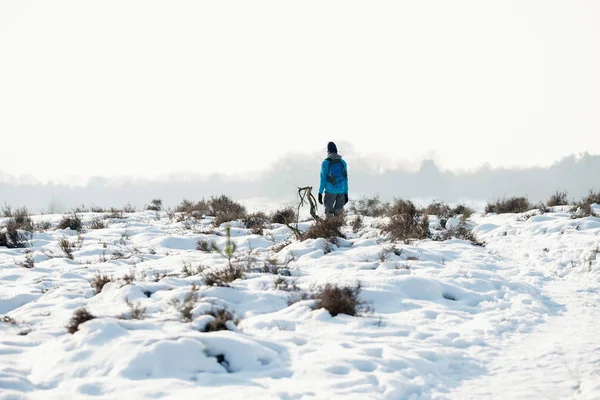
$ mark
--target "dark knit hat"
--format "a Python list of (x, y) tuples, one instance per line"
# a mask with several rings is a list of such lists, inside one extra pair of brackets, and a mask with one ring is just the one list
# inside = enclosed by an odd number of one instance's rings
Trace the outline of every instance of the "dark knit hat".
[(337, 148), (334, 142), (329, 142), (327, 145), (327, 152), (330, 153), (337, 153)]

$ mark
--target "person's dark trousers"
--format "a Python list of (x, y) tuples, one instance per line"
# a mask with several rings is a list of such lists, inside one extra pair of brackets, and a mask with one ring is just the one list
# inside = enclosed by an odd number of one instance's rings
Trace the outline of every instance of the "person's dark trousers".
[(335, 194), (325, 193), (324, 198), (325, 214), (338, 214), (342, 211), (345, 204), (345, 194)]

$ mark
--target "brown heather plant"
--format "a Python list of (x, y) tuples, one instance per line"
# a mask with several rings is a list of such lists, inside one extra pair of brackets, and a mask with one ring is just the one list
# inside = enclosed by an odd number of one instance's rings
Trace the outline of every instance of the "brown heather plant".
[(9, 218), (5, 225), (0, 227), (0, 246), (11, 248), (25, 248), (29, 246), (29, 241), (34, 230), (34, 225), (26, 207), (19, 208), (14, 211), (7, 205), (5, 205), (3, 211), (3, 215)]
[(123, 210), (114, 208), (111, 207), (109, 211), (108, 218), (115, 219), (125, 219), (124, 213)]
[(197, 250), (208, 253), (212, 252), (212, 243), (206, 239), (198, 239), (196, 247)]
[(359, 215), (356, 215), (352, 221), (351, 225), (352, 227), (353, 233), (358, 233), (363, 226), (363, 217)]
[(185, 277), (189, 277), (193, 276), (200, 275), (207, 269), (206, 266), (200, 264), (196, 265), (191, 264), (193, 263), (188, 262), (184, 262), (183, 264), (182, 271), (182, 275)]
[(232, 221), (240, 220), (245, 218), (247, 214), (246, 207), (236, 202), (225, 195), (222, 195), (218, 197), (213, 197), (209, 200), (210, 214), (215, 217), (214, 223), (217, 227), (224, 223)]
[(291, 205), (286, 207), (277, 209), (278, 210), (273, 211), (269, 217), (270, 223), (285, 224), (290, 224), (296, 221), (297, 218), (296, 211)]
[(209, 271), (201, 273), (207, 287), (208, 286), (212, 286), (229, 287), (231, 283), (238, 279), (244, 279), (245, 275), (245, 268), (239, 265), (231, 264), (224, 267), (217, 269), (213, 269)]
[(597, 216), (592, 209), (592, 204), (600, 204), (600, 192), (594, 192), (590, 190), (587, 196), (578, 202), (572, 207), (571, 212), (573, 212), (572, 218), (580, 218), (590, 216)]
[(239, 318), (235, 317), (234, 314), (224, 307), (217, 307), (219, 308), (214, 308), (203, 313), (203, 315), (209, 315), (214, 317), (214, 320), (210, 321), (204, 328), (203, 332), (211, 332), (223, 330), (228, 330), (227, 325), (227, 321), (231, 321), (237, 326), (239, 322)]
[(407, 243), (412, 239), (424, 239), (430, 237), (429, 228), (429, 221), (428, 217), (420, 212), (410, 200), (397, 199), (391, 207), (389, 211), (390, 221), (382, 226), (382, 231), (390, 235), (390, 240), (395, 241), (401, 240)]
[(124, 314), (120, 317), (123, 319), (131, 319), (142, 320), (146, 318), (146, 307), (141, 306), (141, 302), (132, 303), (129, 299), (130, 298), (126, 298), (126, 303), (130, 309), (129, 314)]
[(37, 223), (36, 222), (34, 230), (39, 232), (43, 232), (51, 229), (52, 225), (50, 221), (41, 221)]
[(451, 212), (451, 215), (454, 216), (462, 215), (463, 220), (469, 219), (475, 212), (475, 210), (469, 207), (462, 204), (458, 204)]
[(507, 213), (522, 213), (526, 212), (535, 208), (535, 206), (530, 203), (527, 198), (523, 196), (524, 197), (514, 197), (499, 199), (487, 204), (485, 210), (486, 213), (494, 213), (498, 214)]
[(367, 305), (359, 298), (362, 288), (360, 281), (354, 286), (340, 286), (328, 283), (321, 287), (313, 288), (312, 293), (310, 297), (316, 301), (315, 309), (325, 308), (334, 317), (339, 314), (343, 314), (355, 316), (372, 311)]
[(182, 301), (176, 298), (171, 300), (170, 304), (181, 314), (182, 318), (185, 322), (191, 322), (193, 319), (193, 314), (192, 312), (198, 300), (198, 287), (193, 284), (191, 288)]
[(111, 282), (115, 279), (107, 275), (97, 273), (93, 278), (90, 284), (94, 290), (95, 294), (99, 294), (107, 283)]
[(194, 219), (202, 219), (206, 215), (210, 214), (210, 207), (208, 202), (203, 199), (195, 203), (188, 200), (184, 199), (180, 205), (175, 208), (175, 212), (183, 214), (183, 219), (189, 218)]
[(108, 223), (101, 218), (99, 217), (95, 217), (93, 218), (92, 218), (89, 224), (89, 228), (92, 229), (103, 229), (107, 228), (108, 224)]
[(456, 207), (452, 208), (448, 205), (442, 202), (432, 202), (421, 212), (428, 215), (435, 215), (438, 219), (442, 228), (445, 228), (446, 223), (448, 219), (456, 217), (460, 215), (463, 220), (467, 220), (469, 218), (474, 214), (474, 210), (462, 204), (457, 205)]
[(280, 275), (281, 276), (277, 276), (273, 282), (273, 289), (275, 290), (279, 290), (289, 292), (295, 292), (300, 290), (296, 283), (296, 280), (289, 279), (285, 277)]
[(65, 236), (58, 241), (59, 246), (65, 255), (68, 259), (72, 260), (74, 259), (73, 254), (73, 246), (69, 240)]
[(568, 195), (567, 191), (556, 191), (549, 199), (546, 204), (548, 207), (561, 206), (568, 205)]
[(585, 198), (583, 198), (581, 202), (583, 203), (592, 204), (600, 204), (600, 190), (599, 192), (595, 192), (591, 189), (588, 194)]
[(90, 208), (90, 211), (94, 213), (103, 213), (107, 211), (103, 208), (98, 206), (93, 206), (93, 204)]
[(473, 232), (462, 222), (458, 227), (452, 229), (448, 229), (441, 232), (436, 235), (432, 235), (432, 239), (436, 241), (442, 241), (449, 240), (453, 238), (469, 241), (472, 245), (484, 247), (487, 244), (483, 241), (479, 240)]
[(24, 253), (24, 260), (20, 261), (17, 262), (17, 265), (24, 268), (30, 269), (34, 267), (35, 265), (31, 250), (27, 249)]
[(67, 214), (63, 216), (57, 227), (59, 229), (66, 229), (68, 228), (75, 231), (81, 232), (83, 229), (83, 225), (82, 221), (79, 216), (75, 213), (71, 214)]
[(30, 232), (34, 231), (34, 225), (31, 217), (26, 207), (22, 207), (15, 210), (11, 215), (12, 219), (19, 229)]
[(136, 273), (134, 268), (131, 268), (127, 274), (126, 274), (121, 278), (126, 285), (130, 285), (135, 281), (136, 277)]
[(341, 229), (344, 224), (344, 216), (340, 214), (328, 216), (326, 218), (314, 221), (314, 223), (302, 236), (303, 239), (311, 239), (324, 238), (333, 243), (338, 237), (345, 238), (345, 236), (341, 233)]
[(247, 216), (243, 221), (247, 229), (250, 229), (252, 233), (258, 235), (262, 235), (265, 228), (269, 220), (268, 216), (263, 212), (256, 212)]
[(13, 248), (24, 248), (29, 247), (29, 241), (31, 237), (31, 232), (21, 230), (18, 223), (16, 223), (14, 219), (11, 218), (6, 224), (5, 226), (0, 226), (0, 247)]
[(76, 310), (75, 311), (69, 323), (66, 327), (68, 332), (72, 334), (78, 331), (79, 327), (81, 324), (96, 318), (94, 315), (89, 312), (86, 308), (83, 307)]

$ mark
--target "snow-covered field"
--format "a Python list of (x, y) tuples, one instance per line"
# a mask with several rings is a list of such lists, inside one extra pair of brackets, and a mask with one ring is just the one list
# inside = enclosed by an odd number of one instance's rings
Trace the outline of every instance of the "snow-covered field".
[[(296, 241), (287, 226), (273, 224), (258, 236), (234, 222), (231, 235), (237, 244), (236, 262), (251, 267), (244, 279), (238, 279), (228, 287), (207, 287), (197, 267), (204, 266), (206, 271), (223, 269), (228, 261), (218, 253), (195, 250), (199, 238), (215, 242), (221, 249), (226, 242), (224, 225), (210, 233), (210, 219), (193, 226), (167, 219), (167, 214), (148, 211), (127, 214), (127, 219), (107, 219), (107, 229), (88, 229), (79, 236), (76, 231), (51, 229), (34, 235), (31, 248), (34, 268), (24, 268), (25, 249), (0, 249), (0, 399), (170, 398), (275, 399), (600, 399), (600, 217), (573, 219), (567, 209), (558, 207), (551, 213), (475, 215), (471, 218), (478, 238), (488, 243), (484, 248), (456, 239), (440, 242), (424, 240), (409, 244), (395, 243), (395, 250), (380, 232), (381, 219), (365, 218), (365, 226), (355, 234), (349, 225), (342, 230), (348, 238), (333, 245), (323, 239)], [(314, 299), (293, 301), (314, 284), (352, 285), (362, 283), (360, 297), (373, 310), (360, 316), (330, 315), (325, 309), (313, 309)], [(204, 332), (214, 318), (205, 312), (226, 306), (240, 321), (227, 323), (228, 330)], [(73, 335), (66, 328), (75, 310), (83, 307), (97, 317), (80, 325)], [(114, 278), (97, 295), (90, 283), (99, 273)], [(191, 321), (186, 321), (177, 307), (193, 295)], [(64, 236), (74, 245), (73, 260), (66, 258), (58, 243)], [(50, 221), (55, 228), (62, 215), (34, 216), (35, 222)], [(132, 306), (145, 307), (145, 319), (131, 319)], [(281, 274), (260, 272), (265, 263), (277, 266)], [(104, 214), (81, 214), (85, 224)], [(185, 264), (191, 274), (182, 273)]]

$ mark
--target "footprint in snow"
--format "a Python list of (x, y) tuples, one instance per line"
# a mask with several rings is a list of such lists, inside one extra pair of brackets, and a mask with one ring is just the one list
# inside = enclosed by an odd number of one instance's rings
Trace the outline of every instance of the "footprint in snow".
[(362, 372), (370, 372), (374, 371), (377, 367), (378, 366), (374, 363), (366, 360), (356, 360), (352, 361), (353, 366), (358, 370)]
[(342, 375), (346, 375), (350, 372), (350, 368), (349, 368), (345, 366), (339, 365), (337, 366), (332, 366), (325, 369), (325, 371), (333, 374)]

